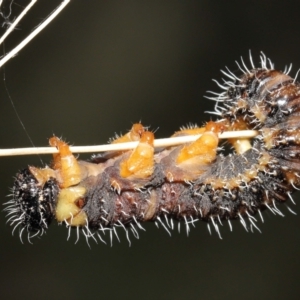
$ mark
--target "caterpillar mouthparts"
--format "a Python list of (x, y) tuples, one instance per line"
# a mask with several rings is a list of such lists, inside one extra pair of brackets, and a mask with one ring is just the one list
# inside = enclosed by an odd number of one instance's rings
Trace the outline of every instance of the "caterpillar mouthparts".
[[(242, 60), (243, 67), (239, 66), (243, 76), (238, 77), (228, 70), (223, 73), (230, 79), (218, 84), (224, 91), (220, 93), (212, 93), (214, 97), (208, 97), (216, 102), (214, 113), (220, 116), (219, 120), (207, 123), (204, 127), (188, 127), (176, 132), (174, 136), (202, 134), (196, 141), (182, 146), (171, 147), (154, 151), (153, 143), (155, 135), (140, 123), (134, 124), (130, 132), (112, 142), (115, 143), (138, 141), (138, 145), (134, 150), (111, 152), (92, 156), (91, 161), (78, 161), (71, 152), (68, 145), (55, 136), (50, 139), (50, 145), (56, 147), (60, 153), (54, 155), (53, 167), (44, 169), (29, 167), (17, 174), (12, 191), (12, 199), (7, 202), (8, 221), (14, 227), (13, 232), (19, 228), (21, 238), (24, 231), (28, 231), (28, 241), (35, 235), (42, 235), (47, 230), (51, 220), (55, 219), (60, 223), (64, 222), (69, 229), (77, 227), (77, 241), (80, 228), (87, 239), (92, 238), (104, 242), (103, 237), (104, 232), (109, 230), (111, 242), (114, 235), (118, 238), (116, 227), (124, 230), (130, 244), (129, 232), (138, 238), (138, 229), (143, 229), (141, 222), (152, 221), (166, 229), (169, 234), (174, 226), (173, 220), (183, 221), (188, 234), (190, 225), (199, 220), (206, 221), (210, 232), (211, 225), (220, 237), (219, 225), (225, 219), (231, 228), (231, 220), (238, 219), (246, 230), (259, 229), (254, 215), (258, 213), (263, 221), (261, 210), (268, 209), (274, 214), (283, 215), (276, 205), (289, 199), (293, 202), (291, 194), (300, 188), (300, 85), (288, 75), (288, 71), (281, 72), (274, 69), (274, 65), (262, 54), (260, 68), (255, 68), (250, 54), (251, 70), (248, 69)], [(242, 138), (233, 138), (228, 140), (235, 151), (227, 155), (222, 154), (218, 133), (225, 131), (251, 130), (256, 129), (260, 134), (253, 140)]]

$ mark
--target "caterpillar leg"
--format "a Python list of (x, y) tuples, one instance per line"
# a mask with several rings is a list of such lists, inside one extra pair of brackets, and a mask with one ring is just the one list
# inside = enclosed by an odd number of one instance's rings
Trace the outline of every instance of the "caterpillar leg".
[(81, 171), (77, 160), (72, 153), (69, 148), (68, 144), (64, 142), (57, 137), (53, 136), (55, 137), (50, 138), (49, 141), (50, 146), (56, 147), (60, 153), (53, 154), (52, 168), (47, 167), (42, 169), (31, 166), (29, 168), (30, 171), (38, 181), (41, 186), (52, 177), (57, 179), (59, 183), (60, 188), (66, 188), (75, 185), (79, 183), (81, 179)]
[(113, 141), (113, 143), (119, 143), (135, 141), (139, 141), (138, 145), (132, 152), (129, 157), (122, 160), (120, 164), (120, 177), (125, 178), (129, 177), (132, 179), (141, 179), (146, 178), (152, 175), (154, 166), (154, 149), (153, 145), (154, 141), (154, 136), (152, 132), (146, 131), (144, 126), (140, 123), (136, 123), (128, 133), (121, 137)]
[[(133, 150), (129, 156), (124, 158), (120, 163), (120, 177), (125, 178), (129, 177), (132, 179), (141, 179), (146, 178), (152, 175), (154, 166), (154, 149), (153, 145), (154, 141), (154, 136), (152, 132), (146, 131), (144, 126), (139, 123), (135, 123), (132, 127), (130, 131), (126, 134), (114, 140), (112, 143), (122, 143), (135, 141), (139, 141), (138, 146)], [(122, 152), (114, 153), (114, 155), (120, 154), (126, 152), (130, 153), (130, 151), (124, 151)]]
[(191, 163), (199, 165), (208, 164), (215, 160), (219, 141), (218, 134), (224, 129), (222, 124), (217, 123), (213, 122), (208, 122), (204, 128), (199, 128), (198, 131), (203, 130), (202, 136), (195, 141), (190, 144), (183, 147), (177, 157), (176, 162), (179, 166), (186, 163), (190, 164)]
[(124, 135), (112, 141), (112, 144), (118, 143), (122, 143), (135, 141), (139, 141), (142, 135), (145, 131), (145, 127), (140, 123), (134, 123), (130, 131)]
[(76, 159), (70, 150), (68, 144), (54, 136), (49, 139), (49, 144), (56, 147), (60, 153), (53, 155), (53, 169), (56, 173), (56, 177), (58, 180), (61, 189), (57, 200), (56, 211), (56, 218), (58, 222), (65, 222), (72, 226), (86, 225), (87, 216), (81, 209), (84, 202), (83, 199), (86, 191), (84, 187), (76, 186), (81, 180), (81, 172), (80, 167)]
[(215, 159), (217, 154), (217, 149), (219, 142), (218, 134), (224, 130), (224, 126), (222, 123), (208, 122), (206, 126), (201, 128), (184, 129), (183, 131), (176, 132), (174, 136), (197, 134), (202, 134), (200, 138), (193, 142), (180, 148), (175, 148), (173, 152), (167, 157), (162, 160), (165, 175), (170, 182), (175, 181), (189, 181), (197, 179)]
[[(134, 150), (108, 152), (99, 156), (93, 157), (93, 162), (99, 163), (101, 159), (105, 161), (110, 158), (115, 158), (117, 159), (116, 164), (118, 164), (118, 172), (111, 175), (111, 185), (113, 189), (119, 192), (123, 189), (139, 188), (145, 185), (146, 179), (153, 174), (154, 166), (154, 149), (153, 145), (154, 141), (154, 136), (152, 132), (146, 130), (146, 129), (141, 123), (137, 123), (132, 126), (130, 131), (124, 135), (114, 140), (112, 143), (122, 143), (136, 141), (140, 141)], [(121, 161), (117, 158), (122, 155)]]
[[(252, 146), (249, 138), (235, 138), (233, 139), (228, 139), (228, 142), (231, 143), (235, 150), (237, 154), (242, 154), (248, 150), (252, 148)], [(230, 126), (231, 127), (227, 130), (239, 131), (237, 130), (245, 130), (249, 129), (247, 125), (243, 119), (236, 119)]]
[[(206, 127), (185, 128), (177, 132), (173, 135), (173, 137), (186, 135), (195, 135), (202, 134), (208, 131), (208, 124), (213, 123), (216, 125), (221, 126), (224, 132), (226, 127), (226, 131), (230, 131), (247, 130), (249, 129), (245, 121), (241, 118), (240, 119), (236, 119), (236, 120), (229, 124), (228, 122), (219, 123), (209, 122)], [(228, 139), (228, 141), (234, 148), (237, 154), (242, 154), (248, 150), (252, 148), (251, 142), (249, 138), (231, 138), (233, 139)]]
[(138, 146), (132, 151), (129, 157), (121, 161), (120, 168), (120, 176), (125, 178), (129, 177), (133, 179), (143, 179), (148, 177), (152, 175), (154, 168), (154, 149), (153, 145), (154, 141), (154, 133), (147, 131), (142, 133)]
[(53, 163), (52, 168), (57, 171), (58, 175), (58, 179), (61, 188), (64, 188), (75, 185), (79, 183), (81, 179), (81, 173), (79, 165), (76, 159), (70, 150), (68, 144), (64, 142), (57, 137), (53, 136), (55, 137), (50, 138), (49, 141), (50, 146), (56, 147), (60, 153), (53, 154)]
[[(145, 131), (145, 129), (142, 124), (138, 123), (134, 123), (130, 131), (124, 135), (115, 139), (111, 142), (111, 144), (122, 143), (138, 141), (140, 140), (141, 136)], [(100, 153), (92, 156), (92, 162), (97, 163), (102, 163), (108, 160), (108, 159), (116, 157), (122, 154), (128, 152), (126, 151), (110, 151), (108, 152)]]

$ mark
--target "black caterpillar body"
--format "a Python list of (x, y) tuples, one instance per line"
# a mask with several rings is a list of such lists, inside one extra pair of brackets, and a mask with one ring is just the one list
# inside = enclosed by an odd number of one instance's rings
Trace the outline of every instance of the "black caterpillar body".
[[(159, 223), (168, 231), (173, 228), (173, 220), (183, 220), (187, 227), (197, 219), (209, 222), (220, 236), (218, 224), (223, 220), (239, 219), (245, 228), (257, 228), (255, 214), (267, 208), (275, 214), (282, 214), (276, 205), (291, 198), (291, 194), (300, 187), (300, 85), (286, 73), (274, 70), (271, 62), (269, 70), (266, 58), (261, 56), (262, 67), (249, 70), (245, 67), (242, 76), (238, 78), (230, 72), (227, 76), (232, 78), (221, 87), (226, 90), (216, 96), (216, 113), (234, 129), (237, 122), (243, 122), (245, 129), (256, 129), (259, 134), (252, 142), (252, 148), (242, 154), (232, 153), (226, 156), (220, 152), (215, 161), (206, 167), (205, 171), (198, 179), (191, 182), (171, 181), (165, 177), (165, 170), (174, 162), (173, 158), (181, 147), (176, 147), (170, 150), (164, 150), (155, 156), (159, 157), (164, 151), (168, 152), (157, 160), (153, 175), (144, 182), (142, 188), (136, 188), (137, 182), (120, 177), (118, 161), (107, 167), (97, 176), (90, 176), (78, 184), (87, 190), (82, 208), (88, 218), (84, 231), (86, 237), (94, 237), (93, 232), (100, 233), (105, 230), (110, 230), (111, 234), (116, 233), (115, 227), (123, 227), (127, 234), (129, 229), (137, 236), (136, 228), (142, 228), (140, 222), (153, 221)], [(34, 178), (28, 179), (29, 172), (23, 171), (17, 174), (13, 190), (13, 199), (7, 203), (11, 204), (7, 209), (13, 216), (11, 223), (20, 225), (21, 230), (44, 232), (53, 217), (55, 202), (59, 189), (55, 179), (49, 181), (42, 189), (34, 183)], [(111, 185), (112, 177), (123, 184), (121, 190), (112, 189)], [(94, 156), (91, 161), (95, 163), (107, 163)]]

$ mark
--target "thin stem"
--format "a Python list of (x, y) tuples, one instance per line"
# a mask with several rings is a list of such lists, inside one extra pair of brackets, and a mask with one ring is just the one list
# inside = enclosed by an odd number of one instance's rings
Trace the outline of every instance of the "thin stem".
[(0, 67), (2, 67), (7, 61), (13, 57), (24, 47), (39, 33), (59, 14), (70, 1), (71, 0), (64, 0), (49, 16), (44, 22), (43, 22), (30, 34), (20, 43), (3, 58), (0, 61)]
[[(14, 29), (21, 20), (25, 15), (32, 7), (37, 1), (38, 0), (32, 0), (27, 6), (16, 19), (10, 26), (3, 35), (0, 39), (0, 46), (6, 38)], [(1, 7), (1, 2), (0, 5)]]
[[(138, 142), (127, 142), (129, 143), (110, 144), (106, 145), (90, 146), (71, 146), (70, 149), (73, 153), (92, 153), (111, 151), (117, 151), (133, 149), (137, 146)], [(41, 147), (37, 148), (27, 148), (5, 149), (0, 149), (0, 156), (7, 156), (28, 155), (45, 154), (49, 154), (58, 153), (57, 149), (53, 147)], [(154, 147), (167, 147), (174, 146), (187, 143), (192, 142), (199, 138), (202, 135), (188, 135), (190, 136), (175, 137), (171, 138), (157, 139), (154, 142)], [(245, 130), (243, 131), (228, 131), (221, 134), (219, 136), (220, 139), (238, 138), (252, 138), (259, 134), (254, 130)]]

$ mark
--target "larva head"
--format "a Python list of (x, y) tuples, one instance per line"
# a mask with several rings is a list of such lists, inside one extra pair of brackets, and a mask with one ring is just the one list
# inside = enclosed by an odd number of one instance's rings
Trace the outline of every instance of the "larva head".
[[(7, 216), (11, 226), (14, 226), (13, 232), (19, 225), (21, 227), (20, 234), (20, 238), (24, 230), (36, 233), (33, 235), (42, 235), (45, 231), (53, 218), (55, 213), (56, 201), (59, 191), (58, 182), (53, 178), (49, 178), (42, 186), (31, 172), (29, 168), (25, 168), (16, 175), (14, 185), (12, 189), (12, 199), (5, 204), (9, 205), (4, 209), (8, 212)], [(30, 235), (28, 235), (29, 239)]]

